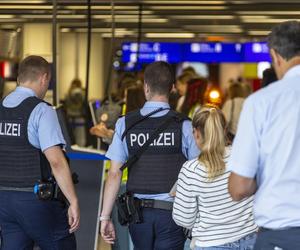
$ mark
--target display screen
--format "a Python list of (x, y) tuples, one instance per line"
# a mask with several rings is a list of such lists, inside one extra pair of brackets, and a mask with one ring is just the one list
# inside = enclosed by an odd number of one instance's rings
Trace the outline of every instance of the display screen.
[(242, 44), (238, 43), (188, 43), (183, 45), (183, 61), (198, 62), (214, 63), (229, 62), (243, 62), (243, 51)]
[[(128, 42), (122, 44), (122, 61), (125, 63), (134, 63), (138, 61), (138, 63), (150, 63), (156, 61), (166, 61), (170, 63), (189, 62), (216, 63), (234, 63), (271, 61), (268, 48), (267, 43), (263, 42), (233, 43), (207, 42), (195, 43), (171, 43), (149, 42), (141, 43), (138, 53), (138, 44)], [(139, 54), (139, 60), (137, 60), (137, 54)]]
[[(122, 48), (123, 53), (122, 54), (122, 62), (133, 62), (146, 63), (150, 63), (156, 61), (165, 61), (171, 63), (177, 63), (182, 61), (181, 51), (182, 51), (180, 43), (166, 43), (151, 42), (147, 43), (140, 43), (139, 53), (138, 50), (138, 43), (123, 43)], [(137, 54), (140, 57), (137, 61)]]
[(248, 42), (250, 43), (245, 43), (243, 44), (244, 48), (244, 61), (247, 62), (271, 62), (271, 58), (269, 53), (269, 49), (266, 42), (254, 42), (256, 43)]

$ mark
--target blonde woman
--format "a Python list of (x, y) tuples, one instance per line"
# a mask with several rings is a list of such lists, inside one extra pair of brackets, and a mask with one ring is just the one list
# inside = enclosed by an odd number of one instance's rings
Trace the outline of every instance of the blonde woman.
[(204, 106), (194, 115), (193, 122), (194, 136), (201, 153), (198, 158), (186, 162), (181, 169), (178, 180), (175, 200), (173, 210), (173, 218), (176, 223), (181, 226), (192, 229), (192, 235), (196, 250), (223, 250), (230, 249), (249, 250), (253, 249), (256, 238), (257, 227), (254, 222), (252, 212), (252, 208), (253, 198), (251, 197), (238, 202), (233, 201), (227, 190), (228, 177), (230, 173), (226, 170), (227, 166), (227, 160), (230, 153), (230, 147), (226, 145), (226, 122), (221, 110), (213, 107)]

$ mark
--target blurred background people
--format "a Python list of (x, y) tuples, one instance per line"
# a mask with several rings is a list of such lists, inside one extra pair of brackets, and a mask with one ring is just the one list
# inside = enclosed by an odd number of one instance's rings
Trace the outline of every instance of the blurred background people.
[(189, 117), (192, 118), (195, 113), (199, 110), (204, 103), (206, 90), (207, 90), (208, 81), (204, 78), (193, 78), (187, 82), (187, 88), (185, 96), (184, 101), (181, 107), (181, 113), (183, 113)]
[(274, 82), (278, 80), (278, 79), (276, 75), (276, 73), (273, 67), (269, 68), (268, 68), (263, 71), (263, 76), (261, 86), (264, 87), (265, 87)]
[(238, 83), (233, 83), (228, 87), (227, 94), (227, 99), (222, 108), (222, 110), (228, 125), (228, 133), (231, 140), (233, 140), (234, 136), (235, 136), (239, 119), (240, 114), (246, 97), (250, 94), (251, 89), (249, 85), (245, 83), (240, 83), (236, 82)]

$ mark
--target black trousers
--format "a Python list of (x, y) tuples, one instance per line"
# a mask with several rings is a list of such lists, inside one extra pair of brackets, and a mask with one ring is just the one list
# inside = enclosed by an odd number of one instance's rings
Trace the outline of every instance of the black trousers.
[(280, 230), (274, 230), (262, 229), (259, 231), (254, 250), (300, 250), (300, 227)]

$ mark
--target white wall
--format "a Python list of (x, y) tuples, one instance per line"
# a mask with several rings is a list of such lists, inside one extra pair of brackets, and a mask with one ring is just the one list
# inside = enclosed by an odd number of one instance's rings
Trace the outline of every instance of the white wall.
[[(59, 98), (62, 99), (66, 94), (70, 85), (71, 81), (78, 75), (78, 77), (82, 82), (85, 88), (86, 72), (86, 57), (87, 35), (84, 33), (78, 33), (77, 35), (74, 33), (61, 33), (59, 41), (59, 53), (58, 68)], [(103, 38), (98, 34), (92, 34), (91, 54), (90, 67), (89, 97), (90, 99), (99, 98), (103, 98), (104, 78), (104, 66), (105, 60), (103, 54), (104, 49)], [(76, 75), (76, 52), (78, 57), (78, 71)], [(78, 46), (76, 49), (76, 39), (78, 39)]]
[(30, 55), (37, 55), (42, 56), (47, 60), (51, 62), (52, 62), (52, 26), (49, 24), (25, 24), (23, 27), (23, 58)]

